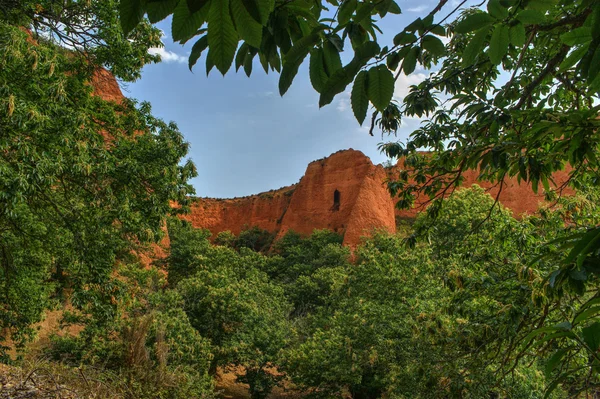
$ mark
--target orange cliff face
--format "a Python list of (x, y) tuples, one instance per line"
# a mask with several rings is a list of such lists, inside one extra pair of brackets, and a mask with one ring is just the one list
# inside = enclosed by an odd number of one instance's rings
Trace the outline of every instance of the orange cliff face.
[[(498, 184), (494, 184), (487, 182), (478, 180), (478, 172), (475, 170), (468, 170), (463, 172), (464, 180), (461, 187), (468, 188), (475, 184), (480, 186), (495, 199), (500, 191), (498, 199), (503, 206), (512, 210), (515, 217), (520, 217), (526, 214), (531, 214), (537, 211), (540, 205), (546, 202), (544, 196), (543, 191), (541, 187), (536, 195), (530, 185), (526, 182), (518, 183), (517, 178), (509, 178), (505, 179), (501, 189)], [(425, 195), (421, 194), (415, 199), (415, 207), (411, 209), (405, 210), (395, 209), (396, 216), (403, 218), (410, 219), (416, 217), (417, 213), (424, 210), (428, 202), (429, 198)], [(563, 171), (555, 172), (553, 176), (554, 182), (549, 185), (554, 189), (562, 187), (568, 181), (569, 177), (570, 167)], [(388, 178), (392, 179), (397, 178), (399, 172), (403, 167), (403, 161), (401, 159), (394, 168), (388, 170)], [(574, 192), (570, 187), (565, 187), (562, 193), (564, 195), (572, 195)]]
[(386, 175), (382, 166), (376, 166), (361, 152), (350, 149), (333, 154), (327, 158), (309, 163), (305, 174), (298, 184), (275, 191), (243, 198), (223, 200), (209, 199), (199, 199), (193, 204), (191, 214), (183, 217), (191, 222), (194, 227), (208, 229), (215, 235), (222, 231), (228, 230), (237, 235), (245, 226), (250, 227), (256, 226), (277, 233), (279, 238), (289, 230), (308, 236), (314, 229), (330, 229), (344, 234), (344, 244), (353, 247), (360, 243), (360, 237), (367, 235), (375, 228), (393, 232), (395, 228), (394, 207), (393, 202), (384, 185)]
[[(306, 235), (317, 229), (329, 229), (344, 234), (344, 244), (353, 247), (359, 244), (362, 237), (367, 236), (376, 228), (394, 233), (396, 226), (396, 217), (414, 218), (427, 202), (427, 197), (422, 195), (417, 200), (417, 207), (409, 210), (394, 209), (395, 202), (387, 190), (386, 179), (396, 177), (404, 162), (399, 161), (396, 167), (386, 170), (380, 166), (376, 166), (361, 152), (350, 149), (337, 152), (324, 159), (310, 163), (304, 175), (298, 184), (270, 192), (237, 199), (199, 199), (193, 204), (191, 214), (184, 216), (194, 227), (209, 229), (214, 236), (220, 232), (228, 230), (237, 235), (245, 227), (255, 226), (276, 233), (278, 238), (290, 230)], [(534, 194), (530, 186), (525, 183), (518, 184), (516, 179), (506, 179), (498, 200), (506, 207), (512, 210), (517, 217), (527, 213), (534, 213), (544, 201), (543, 193)], [(482, 186), (494, 199), (498, 194), (500, 186), (478, 181), (476, 171), (465, 171), (463, 187), (469, 187), (475, 184)], [(559, 187), (568, 180), (568, 170), (554, 174), (555, 187)], [(567, 189), (563, 194), (572, 194), (573, 190)]]

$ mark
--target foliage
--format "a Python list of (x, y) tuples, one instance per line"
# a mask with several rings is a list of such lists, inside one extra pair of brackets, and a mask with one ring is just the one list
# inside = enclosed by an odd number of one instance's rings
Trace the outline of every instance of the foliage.
[(166, 286), (165, 275), (156, 269), (144, 269), (136, 264), (120, 268), (120, 279), (124, 287), (116, 299), (118, 312), (112, 322), (100, 325), (82, 316), (73, 315), (66, 319), (78, 323), (86, 322), (84, 330), (76, 336), (54, 337), (49, 353), (56, 359), (68, 364), (84, 364), (101, 368), (107, 373), (114, 373), (122, 384), (126, 386), (127, 398), (186, 398), (190, 397), (207, 398), (212, 397), (213, 384), (209, 369), (212, 356), (210, 343), (193, 328), (183, 309), (183, 299), (173, 290), (164, 291), (162, 287)]
[(199, 229), (194, 229), (189, 222), (184, 221), (177, 218), (172, 218), (168, 220), (167, 227), (169, 235), (170, 247), (169, 254), (166, 260), (168, 267), (168, 279), (169, 285), (174, 286), (183, 279), (194, 275), (197, 270), (197, 258), (207, 253), (210, 249), (210, 243), (208, 239), (211, 233), (207, 230)]
[[(546, 381), (541, 371), (542, 365), (536, 357), (525, 353), (515, 364), (503, 357), (528, 331), (520, 331), (540, 317), (542, 310), (534, 300), (537, 280), (518, 274), (527, 263), (528, 249), (542, 244), (544, 237), (536, 237), (528, 220), (520, 223), (500, 208), (473, 235), (472, 226), (478, 225), (488, 214), (493, 199), (478, 189), (460, 191), (446, 203), (436, 220), (437, 230), (431, 229), (429, 245), (407, 250), (401, 238), (382, 234), (376, 236), (357, 249), (356, 264), (348, 269), (346, 277), (303, 332), (308, 337), (285, 352), (285, 368), (296, 382), (324, 396), (341, 395), (347, 390), (353, 397), (373, 398), (382, 396), (399, 397), (511, 397), (518, 398), (543, 397)], [(534, 268), (531, 272), (542, 276), (547, 270)], [(425, 215), (415, 225), (427, 223)], [(487, 245), (482, 245), (478, 238), (486, 239)]]
[(289, 231), (273, 245), (273, 253), (275, 254), (267, 264), (266, 271), (270, 278), (283, 286), (287, 295), (294, 307), (293, 315), (298, 316), (312, 312), (318, 307), (324, 305), (336, 287), (346, 274), (346, 270), (349, 265), (350, 252), (348, 248), (342, 246), (342, 236), (337, 233), (326, 230), (315, 230), (309, 237), (303, 238), (295, 232)]
[(258, 252), (263, 252), (268, 251), (275, 237), (273, 233), (255, 226), (243, 229), (237, 237), (233, 245), (235, 249), (248, 248)]
[(68, 1), (58, 2), (51, 0), (5, 0), (0, 3), (0, 18), (14, 25), (27, 27), (37, 40), (45, 40), (83, 56), (92, 70), (100, 66), (106, 67), (115, 76), (127, 81), (134, 81), (140, 77), (142, 67), (148, 63), (160, 61), (160, 57), (149, 53), (148, 48), (162, 47), (160, 30), (143, 21), (125, 36), (119, 23), (119, 0)]
[[(175, 124), (167, 124), (151, 115), (149, 105), (125, 100), (120, 103), (107, 102), (93, 95), (89, 83), (93, 76), (84, 59), (69, 54), (45, 41), (33, 42), (27, 32), (0, 21), (0, 149), (0, 229), (2, 305), (0, 309), (0, 328), (3, 340), (9, 332), (19, 341), (31, 335), (30, 325), (40, 320), (43, 310), (50, 306), (50, 295), (71, 293), (72, 304), (94, 314), (98, 322), (112, 320), (116, 309), (110, 301), (118, 287), (110, 277), (117, 260), (129, 258), (130, 252), (161, 238), (164, 216), (185, 210), (192, 189), (186, 180), (196, 174), (193, 164), (178, 165), (188, 150)], [(170, 201), (177, 201), (183, 206), (178, 210), (171, 209)]]
[[(265, 398), (277, 381), (277, 377), (269, 372), (268, 367), (276, 361), (280, 349), (286, 345), (293, 331), (287, 319), (290, 309), (282, 289), (271, 281), (263, 271), (268, 260), (265, 256), (241, 246), (239, 252), (232, 248), (220, 246), (210, 246), (206, 235), (198, 234), (186, 221), (178, 224), (178, 229), (170, 230), (172, 242), (177, 244), (177, 256), (169, 258), (169, 270), (187, 270), (186, 276), (177, 283), (177, 291), (185, 301), (183, 307), (193, 327), (204, 337), (210, 339), (214, 355), (211, 365), (212, 374), (220, 366), (240, 365), (246, 369), (246, 374), (241, 379), (249, 384), (252, 398)], [(189, 259), (182, 255), (181, 248), (191, 249)]]

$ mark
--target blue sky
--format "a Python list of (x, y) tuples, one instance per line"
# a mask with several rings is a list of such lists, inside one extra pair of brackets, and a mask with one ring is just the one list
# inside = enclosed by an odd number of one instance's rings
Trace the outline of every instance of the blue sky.
[[(151, 103), (155, 115), (167, 121), (175, 121), (183, 135), (191, 145), (189, 156), (197, 166), (198, 176), (192, 182), (198, 196), (219, 197), (231, 197), (249, 195), (296, 183), (304, 173), (308, 163), (342, 149), (352, 148), (362, 151), (376, 164), (387, 160), (377, 149), (378, 143), (396, 139), (392, 137), (369, 136), (367, 126), (360, 127), (352, 114), (348, 93), (341, 93), (329, 106), (318, 109), (318, 95), (309, 83), (307, 62), (302, 66), (291, 87), (284, 97), (278, 95), (278, 75), (274, 73), (265, 74), (257, 60), (251, 77), (231, 71), (224, 77), (214, 69), (207, 78), (204, 67), (204, 57), (199, 60), (192, 74), (187, 68), (187, 56), (193, 41), (184, 47), (173, 43), (170, 37), (170, 19), (157, 24), (165, 33), (163, 40), (166, 48), (159, 50), (164, 58), (161, 63), (146, 66), (139, 81), (122, 86), (126, 96)], [(439, 0), (397, 0), (404, 14), (397, 16), (390, 15), (378, 24), (385, 34), (379, 38), (382, 46), (391, 43), (394, 34), (417, 17), (426, 15), (437, 4)], [(396, 97), (402, 97), (407, 91), (410, 84), (417, 83), (425, 77), (422, 70), (417, 70), (412, 76), (401, 76), (396, 86)], [(402, 139), (418, 126), (418, 120), (404, 120), (397, 138)], [(446, 15), (458, 1), (451, 0), (440, 15)]]

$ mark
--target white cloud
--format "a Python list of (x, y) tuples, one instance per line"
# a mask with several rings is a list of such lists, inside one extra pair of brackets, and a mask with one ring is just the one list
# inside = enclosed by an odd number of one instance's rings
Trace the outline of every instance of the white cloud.
[(401, 100), (410, 92), (410, 86), (417, 85), (427, 78), (427, 74), (419, 72), (417, 73), (413, 73), (408, 76), (401, 72), (395, 84), (394, 98)]
[(248, 93), (247, 96), (251, 98), (273, 98), (275, 95), (276, 94), (272, 91), (263, 91), (265, 92)]
[(162, 61), (168, 63), (173, 63), (171, 62), (180, 63), (184, 63), (187, 61), (187, 57), (178, 54), (174, 52), (169, 51), (164, 48), (151, 48), (147, 51), (151, 54), (160, 56)]
[(350, 108), (351, 107), (350, 98), (350, 92), (342, 92), (338, 97), (336, 108), (339, 112), (344, 112)]
[(415, 7), (409, 8), (405, 11), (419, 13), (424, 11), (428, 9), (428, 7), (424, 5), (423, 5)]

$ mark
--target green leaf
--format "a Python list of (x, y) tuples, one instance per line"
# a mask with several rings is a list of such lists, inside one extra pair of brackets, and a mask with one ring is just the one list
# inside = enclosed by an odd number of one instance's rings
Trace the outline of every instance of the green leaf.
[(236, 54), (235, 61), (235, 68), (236, 72), (243, 66), (247, 55), (249, 50), (249, 46), (247, 43), (243, 43), (238, 49)]
[(526, 31), (524, 25), (520, 23), (510, 27), (509, 33), (510, 43), (517, 47), (521, 47), (525, 44), (526, 40)]
[(201, 53), (208, 47), (208, 42), (207, 35), (204, 35), (198, 40), (196, 42), (193, 46), (190, 54), (188, 62), (188, 66), (191, 71), (194, 66), (201, 55)]
[(575, 49), (566, 57), (560, 65), (559, 72), (564, 72), (568, 70), (581, 61), (582, 57), (587, 53), (589, 47), (589, 43), (585, 45)]
[(323, 46), (323, 56), (325, 71), (329, 77), (336, 71), (342, 68), (342, 64), (340, 55), (335, 45), (327, 41)]
[(250, 77), (252, 70), (253, 64), (253, 60), (255, 56), (256, 54), (258, 54), (251, 49), (250, 50), (246, 55), (244, 61), (244, 71), (248, 77)]
[(584, 234), (584, 236), (578, 240), (563, 262), (565, 264), (569, 264), (587, 255), (589, 249), (593, 247), (594, 243), (600, 239), (600, 228), (592, 228)]
[(405, 74), (408, 75), (415, 71), (417, 60), (418, 52), (419, 48), (415, 46), (411, 48), (409, 52), (406, 55), (403, 60), (402, 68)]
[(179, 0), (164, 0), (160, 1), (153, 1), (147, 2), (146, 9), (147, 14), (148, 18), (151, 23), (156, 23), (162, 20), (171, 15), (178, 4)]
[(172, 38), (175, 41), (185, 42), (195, 35), (200, 27), (205, 23), (208, 12), (208, 6), (195, 13), (191, 14), (185, 1), (180, 1), (174, 11), (171, 29)]
[(578, 314), (573, 323), (576, 324), (587, 320), (593, 315), (600, 313), (600, 307), (592, 307), (588, 309), (587, 309), (582, 312)]
[(345, 0), (339, 8), (338, 13), (338, 20), (340, 25), (344, 25), (349, 22), (357, 6), (357, 0)]
[(259, 16), (260, 16), (260, 21), (263, 26), (266, 26), (270, 16), (274, 9), (275, 5), (275, 0), (248, 0), (249, 3), (255, 3), (257, 7)]
[(445, 53), (445, 46), (441, 40), (437, 37), (432, 35), (426, 35), (422, 40), (422, 46), (427, 50), (433, 54), (439, 57), (443, 56)]
[(590, 84), (593, 82), (598, 75), (600, 71), (600, 45), (598, 45), (592, 58), (590, 64), (587, 79)]
[(375, 3), (360, 3), (357, 8), (357, 11), (355, 16), (353, 20), (354, 23), (362, 23), (360, 22), (366, 19), (364, 18), (370, 17), (372, 13), (375, 8)]
[(392, 0), (392, 1), (388, 9), (388, 13), (395, 14), (401, 14), (401, 9), (398, 5), (395, 0)]
[(401, 60), (401, 58), (399, 52), (393, 52), (386, 57), (386, 64), (390, 70), (396, 71), (398, 67)]
[(331, 34), (326, 36), (327, 40), (333, 44), (337, 50), (338, 52), (342, 52), (344, 48), (344, 42), (342, 38), (339, 35), (335, 34)]
[(292, 47), (285, 56), (284, 59), (285, 62), (295, 63), (297, 59), (305, 57), (320, 39), (319, 33), (323, 28), (322, 24), (309, 35), (302, 38), (294, 43)]
[(180, 0), (183, 2), (187, 3), (188, 9), (190, 13), (191, 14), (195, 14), (194, 13), (199, 11), (204, 7), (206, 6), (209, 0)]
[(564, 348), (555, 352), (546, 363), (545, 368), (545, 374), (547, 378), (549, 378), (556, 367), (562, 359), (564, 355), (568, 352), (569, 348)]
[(409, 26), (406, 26), (404, 30), (408, 32), (414, 32), (418, 30), (422, 30), (424, 28), (424, 24), (422, 19), (419, 17), (408, 25)]
[(346, 87), (350, 82), (351, 78), (346, 68), (341, 68), (334, 72), (327, 81), (324, 86), (319, 99), (319, 107), (322, 107), (330, 103), (336, 95), (344, 91)]
[(247, 10), (243, 3), (243, 0), (231, 0), (231, 9), (234, 23), (237, 31), (242, 39), (255, 48), (260, 48), (262, 39), (262, 25), (253, 18)]
[(143, 18), (145, 11), (144, 6), (145, 4), (143, 0), (122, 0), (119, 5), (120, 23), (125, 36), (127, 36), (139, 23)]
[(499, 20), (502, 20), (508, 17), (508, 9), (503, 6), (500, 1), (501, 0), (489, 0), (487, 6), (488, 13), (493, 17)]
[(534, 10), (523, 10), (517, 14), (516, 19), (525, 25), (538, 24), (545, 22), (546, 18), (541, 12)]
[(544, 12), (548, 10), (552, 7), (556, 5), (558, 0), (529, 0), (526, 7), (529, 9), (538, 10), (536, 11)]
[(465, 67), (473, 65), (479, 54), (481, 54), (485, 46), (488, 34), (489, 28), (485, 27), (476, 32), (476, 33), (467, 46), (463, 52), (462, 59), (462, 66)]
[(309, 67), (309, 75), (311, 83), (313, 87), (316, 91), (320, 93), (323, 89), (324, 85), (328, 78), (328, 76), (325, 70), (323, 48), (318, 48), (312, 50), (310, 54)]
[(492, 34), (490, 42), (489, 54), (490, 60), (494, 65), (500, 64), (502, 60), (507, 53), (510, 40), (509, 35), (509, 26), (502, 24), (498, 24), (495, 28)]
[(471, 14), (457, 24), (455, 28), (455, 32), (463, 34), (478, 30), (484, 27), (491, 25), (495, 20), (488, 14), (484, 12), (476, 12), (478, 13)]
[(302, 63), (308, 53), (301, 57), (297, 59), (293, 62), (284, 62), (283, 67), (279, 81), (279, 90), (281, 97), (285, 94), (291, 85), (298, 71), (299, 67)]
[(361, 71), (356, 77), (353, 86), (351, 94), (351, 105), (355, 116), (358, 122), (362, 125), (366, 117), (367, 112), (369, 104), (369, 100), (367, 92), (368, 84), (368, 75), (366, 71)]
[(413, 44), (417, 41), (417, 37), (414, 33), (406, 32), (401, 32), (395, 36), (393, 40), (394, 45), (397, 46), (409, 44)]
[(573, 46), (579, 44), (583, 44), (592, 41), (591, 28), (587, 27), (580, 27), (565, 33), (560, 36), (561, 41), (569, 46)]
[(380, 17), (383, 18), (387, 14), (392, 2), (392, 0), (383, 0), (377, 4), (376, 7)]
[(591, 20), (592, 38), (596, 39), (600, 38), (600, 7), (596, 6), (593, 10), (591, 15), (587, 18), (590, 18)]
[(233, 22), (230, 15), (229, 4), (229, 0), (221, 0), (211, 2), (208, 23), (208, 33), (209, 53), (214, 64), (219, 71), (224, 75), (230, 68), (234, 58), (238, 42), (238, 36), (234, 28)]
[(582, 329), (582, 336), (584, 341), (589, 348), (592, 352), (596, 352), (600, 347), (600, 322), (597, 322), (587, 327)]
[(362, 67), (373, 57), (377, 55), (380, 51), (379, 45), (376, 42), (370, 41), (365, 43), (356, 49), (354, 57), (351, 62), (344, 67), (335, 71), (330, 77), (325, 84), (319, 100), (319, 106), (322, 107), (330, 103), (336, 95), (344, 91), (346, 87), (354, 78), (359, 72)]
[(394, 84), (395, 82), (394, 77), (390, 70), (384, 65), (380, 65), (371, 68), (368, 72), (368, 82), (367, 93), (369, 99), (376, 109), (382, 112), (387, 108), (392, 98), (394, 90)]

